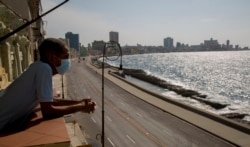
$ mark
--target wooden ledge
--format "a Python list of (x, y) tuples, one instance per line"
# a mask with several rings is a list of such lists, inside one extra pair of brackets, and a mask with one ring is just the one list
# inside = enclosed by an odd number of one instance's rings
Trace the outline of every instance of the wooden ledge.
[(36, 117), (31, 120), (28, 125), (28, 127), (26, 130), (11, 134), (3, 135), (0, 138), (0, 146), (12, 147), (23, 146), (40, 146), (47, 147), (45, 146), (65, 147), (69, 147), (70, 145), (70, 139), (66, 129), (65, 122), (63, 117), (58, 118), (49, 120), (43, 120), (42, 117), (41, 111), (37, 111), (39, 112), (36, 112)]

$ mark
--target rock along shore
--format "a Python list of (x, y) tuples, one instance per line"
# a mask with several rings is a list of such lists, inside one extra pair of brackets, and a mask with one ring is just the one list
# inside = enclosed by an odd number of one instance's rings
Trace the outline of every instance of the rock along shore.
[[(178, 85), (174, 85), (159, 78), (148, 74), (144, 71), (140, 69), (123, 69), (123, 71), (120, 75), (120, 76), (125, 77), (125, 75), (128, 75), (146, 82), (165, 88), (178, 94), (184, 97), (188, 97), (196, 100), (207, 105), (208, 105), (217, 110), (222, 109), (228, 106), (230, 104), (223, 104), (209, 100), (207, 99), (207, 95), (203, 94), (200, 93), (194, 90), (184, 88), (184, 87)], [(250, 124), (250, 122), (248, 122), (241, 119), (248, 115), (249, 114), (232, 113), (229, 113), (221, 115), (230, 119), (233, 119), (242, 123)]]

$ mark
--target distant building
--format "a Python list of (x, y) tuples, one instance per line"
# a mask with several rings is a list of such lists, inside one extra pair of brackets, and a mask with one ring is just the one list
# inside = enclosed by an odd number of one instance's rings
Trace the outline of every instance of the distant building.
[(165, 38), (164, 39), (164, 47), (167, 49), (173, 49), (174, 47), (173, 43), (174, 45), (173, 40), (173, 38), (169, 37)]
[(109, 33), (109, 40), (111, 41), (115, 41), (119, 43), (119, 36), (118, 32), (114, 32), (112, 31), (110, 32)]
[(65, 38), (69, 40), (69, 46), (70, 48), (74, 48), (75, 50), (79, 51), (80, 47), (79, 38), (79, 34), (73, 34), (72, 32), (68, 32), (65, 34)]
[(96, 41), (92, 42), (92, 49), (90, 51), (91, 54), (94, 55), (99, 55), (103, 53), (103, 51), (105, 43), (102, 39), (101, 41)]
[(228, 39), (226, 42), (226, 46), (229, 50), (230, 45), (230, 41)]
[(213, 38), (209, 39), (211, 40), (204, 40), (204, 44), (205, 48), (210, 50), (213, 49), (220, 49), (221, 47), (221, 46), (218, 42), (217, 40), (213, 40)]
[(182, 47), (180, 42), (177, 42), (176, 45), (176, 49), (180, 49)]

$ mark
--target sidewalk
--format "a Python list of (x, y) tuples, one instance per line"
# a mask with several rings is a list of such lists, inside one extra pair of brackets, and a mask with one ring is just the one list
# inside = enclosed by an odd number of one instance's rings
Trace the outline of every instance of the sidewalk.
[[(64, 85), (66, 85), (66, 77), (58, 74), (56, 75), (54, 75), (53, 78), (53, 89), (54, 97), (59, 98), (63, 98), (63, 95), (64, 97), (67, 96), (67, 91)], [(62, 82), (63, 80), (63, 84)], [(63, 87), (65, 88), (62, 88)], [(62, 93), (63, 92), (65, 93)]]

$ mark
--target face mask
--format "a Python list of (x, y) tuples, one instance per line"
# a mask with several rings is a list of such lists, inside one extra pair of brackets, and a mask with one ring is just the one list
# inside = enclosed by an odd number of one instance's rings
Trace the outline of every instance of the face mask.
[(61, 61), (61, 65), (57, 67), (56, 68), (57, 72), (62, 75), (68, 70), (71, 65), (70, 60), (68, 59), (62, 59)]

